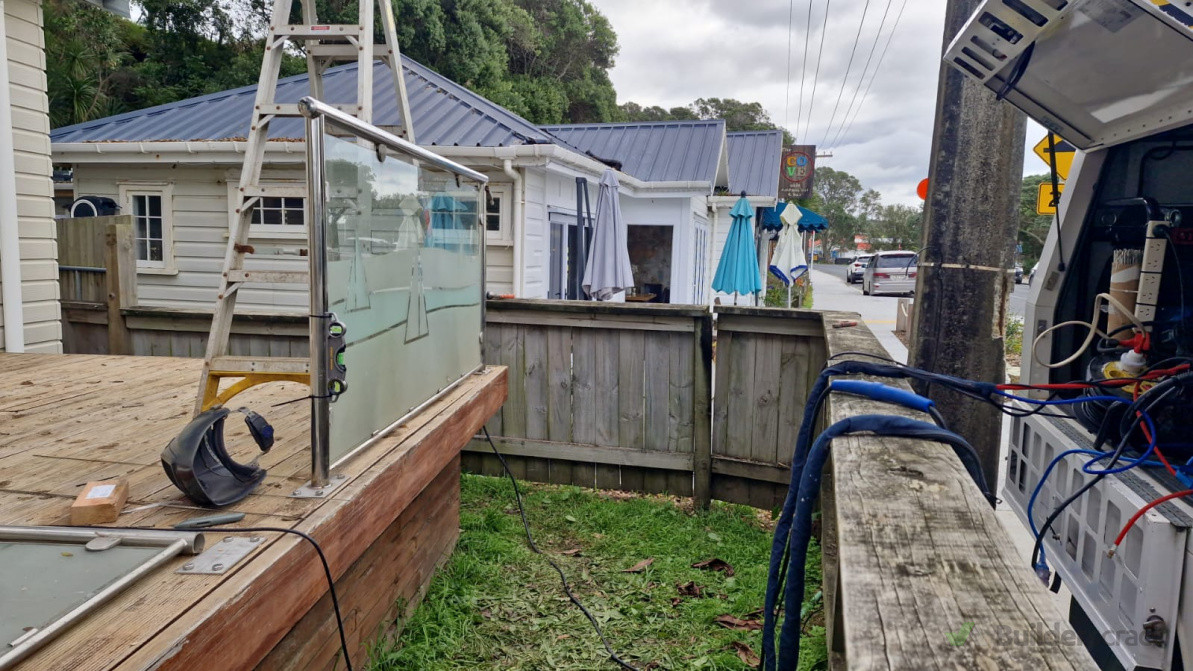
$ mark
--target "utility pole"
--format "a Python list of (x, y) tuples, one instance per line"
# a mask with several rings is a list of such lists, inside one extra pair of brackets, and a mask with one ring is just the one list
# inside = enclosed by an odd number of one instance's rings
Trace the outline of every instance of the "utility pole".
[[(1008, 296), (1014, 285), (1008, 270), (1013, 267), (1013, 251), (1018, 229), (1017, 214), (1022, 171), (1026, 118), (1010, 105), (996, 100), (995, 95), (948, 64), (941, 63), (923, 242), (915, 305), (915, 324), (910, 355), (910, 364), (927, 370), (1001, 384), (1005, 379), (1004, 338)], [(1001, 415), (995, 408), (936, 386), (919, 390), (935, 400), (951, 429), (968, 439), (978, 452), (987, 481), (996, 486), (1000, 455)], [(945, 23), (945, 49), (980, 4), (980, 0), (948, 0)]]

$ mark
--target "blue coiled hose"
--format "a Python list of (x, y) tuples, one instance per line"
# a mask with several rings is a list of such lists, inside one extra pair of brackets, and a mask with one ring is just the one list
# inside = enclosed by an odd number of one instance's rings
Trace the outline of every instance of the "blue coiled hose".
[[(890, 378), (912, 377), (929, 381), (947, 381), (952, 388), (958, 388), (975, 395), (988, 396), (996, 391), (996, 385), (970, 381), (899, 366), (865, 361), (845, 361), (825, 369), (818, 378), (811, 391), (797, 439), (792, 461), (792, 474), (788, 492), (776, 526), (770, 561), (770, 572), (765, 600), (763, 639), (763, 666), (769, 671), (776, 669), (777, 659), (774, 636), (776, 624), (775, 611), (781, 586), (787, 576), (798, 574), (798, 586), (788, 583), (786, 612), (798, 612), (803, 593), (803, 572), (808, 538), (802, 539), (802, 551), (793, 552), (800, 542), (792, 522), (801, 501), (800, 492), (805, 492), (808, 501), (804, 507), (811, 506), (819, 492), (819, 480), (824, 458), (818, 457), (820, 465), (813, 469), (815, 483), (810, 490), (804, 488), (807, 461), (815, 447), (810, 444), (818, 412), (829, 391), (829, 380), (832, 376), (861, 374)], [(972, 478), (993, 506), (994, 500), (986, 484), (974, 449), (957, 435), (927, 423), (894, 416), (871, 415), (843, 421), (830, 427), (816, 442), (827, 457), (827, 446), (833, 437), (846, 433), (895, 431), (894, 435), (941, 441), (951, 444)], [(799, 636), (798, 618), (788, 617), (784, 625), (781, 648), (791, 652), (783, 657), (783, 668), (795, 668), (798, 663)], [(800, 524), (798, 533), (810, 536), (810, 511), (809, 520)], [(889, 395), (880, 400), (903, 403), (898, 395)], [(855, 386), (841, 390), (860, 394), (863, 389)], [(791, 557), (798, 557), (797, 567), (787, 560)]]

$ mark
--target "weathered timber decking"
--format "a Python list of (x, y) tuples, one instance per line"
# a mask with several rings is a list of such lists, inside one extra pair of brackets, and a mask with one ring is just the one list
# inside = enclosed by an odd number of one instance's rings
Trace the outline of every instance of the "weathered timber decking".
[[(277, 445), (259, 461), (270, 473), (258, 492), (228, 509), (247, 513), (238, 526), (278, 526), (303, 530), (321, 542), (336, 577), (355, 664), (364, 662), (367, 645), (400, 615), (399, 605), (412, 609), (434, 568), (451, 551), (458, 534), (459, 450), (500, 406), (506, 395), (506, 369), (492, 368), (472, 377), (406, 425), (336, 470), (351, 479), (326, 499), (295, 499), (286, 497), (309, 476), (308, 402), (272, 406), (308, 395), (305, 385), (282, 383), (251, 390), (234, 401), (261, 411), (276, 429)], [(129, 509), (156, 502), (169, 505), (123, 515), (116, 525), (165, 528), (189, 518), (212, 513), (178, 506), (192, 506), (168, 481), (159, 463), (160, 450), (189, 421), (201, 360), (148, 357), (0, 354), (0, 524), (59, 525), (67, 523), (69, 505), (86, 481), (124, 477), (130, 481)], [(147, 669), (335, 668), (339, 648), (322, 569), (311, 546), (290, 535), (265, 534), (266, 544), (224, 576), (177, 575), (173, 571), (186, 561), (180, 558), (136, 584), (17, 667), (21, 669)], [(257, 452), (235, 414), (227, 421), (229, 448), (244, 462)], [(209, 547), (223, 535), (208, 533)]]
[[(950, 448), (935, 442), (849, 435), (834, 441), (832, 461), (822, 487), (824, 591), (831, 663), (834, 668), (867, 669), (1097, 669), (1093, 661), (1025, 559), (1019, 556), (1011, 539)], [(923, 420), (925, 416), (887, 404), (837, 393), (832, 396), (823, 415), (829, 423), (862, 414), (899, 414)], [(858, 327), (827, 330), (829, 357), (846, 351), (887, 355), (868, 329)], [(961, 645), (954, 645), (946, 635), (958, 631), (971, 622), (973, 630)], [(826, 325), (842, 319), (862, 320), (853, 313), (824, 313)]]

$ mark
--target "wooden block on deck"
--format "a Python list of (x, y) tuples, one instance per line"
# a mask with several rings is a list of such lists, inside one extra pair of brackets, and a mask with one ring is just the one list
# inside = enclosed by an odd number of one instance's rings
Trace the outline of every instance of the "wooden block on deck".
[(74, 526), (85, 526), (115, 522), (118, 518), (128, 497), (129, 485), (125, 479), (104, 481), (88, 482), (70, 507), (70, 523)]

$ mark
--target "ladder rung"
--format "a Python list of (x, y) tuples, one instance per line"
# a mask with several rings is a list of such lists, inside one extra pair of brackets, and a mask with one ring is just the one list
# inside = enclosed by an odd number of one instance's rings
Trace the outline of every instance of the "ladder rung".
[(303, 271), (273, 271), (232, 269), (226, 272), (229, 282), (246, 282), (264, 284), (309, 284), (309, 272)]
[(242, 372), (247, 373), (284, 373), (309, 374), (310, 370), (309, 358), (271, 357), (260, 358), (241, 356), (223, 356), (212, 358), (210, 370), (214, 373)]
[(274, 36), (295, 39), (331, 39), (349, 37), (359, 38), (365, 32), (360, 25), (303, 25), (293, 24), (276, 27), (273, 32)]
[[(362, 48), (361, 46), (349, 44), (313, 44), (306, 47), (306, 51), (312, 56), (337, 59), (348, 59), (353, 60), (357, 59)], [(374, 45), (374, 58), (388, 58), (392, 52), (386, 45)]]
[[(300, 117), (302, 115), (297, 104), (266, 104), (260, 106), (259, 112), (264, 115), (271, 115), (281, 117)], [(355, 104), (328, 104), (333, 107), (347, 114), (355, 115), (360, 111), (360, 107)]]
[(305, 198), (307, 194), (307, 190), (306, 186), (300, 185), (291, 186), (275, 185), (268, 185), (266, 186), (249, 186), (241, 189), (242, 194), (245, 198), (262, 197)]

